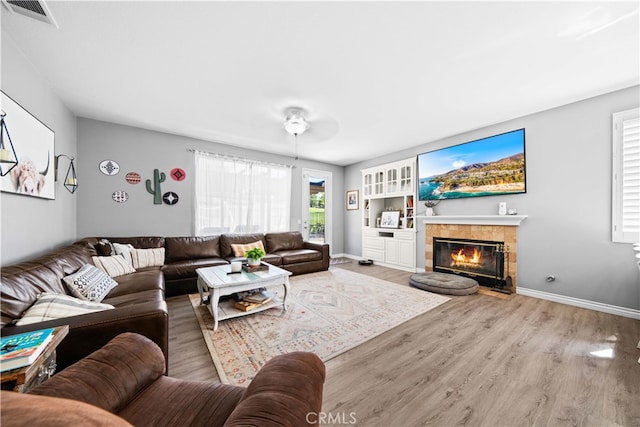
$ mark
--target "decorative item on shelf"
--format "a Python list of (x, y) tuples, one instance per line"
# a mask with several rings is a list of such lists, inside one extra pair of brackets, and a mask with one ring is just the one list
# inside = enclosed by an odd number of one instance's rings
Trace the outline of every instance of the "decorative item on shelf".
[(75, 170), (74, 161), (76, 159), (65, 154), (60, 154), (55, 157), (54, 162), (55, 176), (54, 180), (57, 182), (58, 181), (59, 159), (61, 157), (65, 157), (70, 160), (69, 166), (66, 173), (63, 186), (72, 194), (75, 193), (78, 186), (78, 182), (77, 175)]
[(346, 209), (349, 210), (358, 210), (358, 190), (351, 190), (346, 192)]
[(265, 252), (260, 248), (259, 247), (255, 247), (245, 252), (245, 257), (247, 258), (249, 267), (250, 266), (256, 266), (260, 265), (260, 260), (265, 256)]
[(162, 200), (161, 183), (165, 181), (166, 176), (164, 172), (160, 173), (158, 169), (154, 169), (154, 176), (153, 187), (151, 187), (151, 180), (149, 179), (146, 180), (146, 189), (150, 194), (154, 195), (154, 204), (158, 205), (162, 204)]
[(384, 211), (381, 215), (381, 221), (380, 228), (399, 228), (400, 211)]
[(6, 113), (1, 112), (0, 131), (0, 176), (6, 176), (18, 163), (18, 158), (5, 122)]
[(436, 201), (432, 200), (429, 200), (425, 202), (426, 210), (426, 216), (436, 216), (436, 213), (434, 209), (440, 202), (440, 200)]

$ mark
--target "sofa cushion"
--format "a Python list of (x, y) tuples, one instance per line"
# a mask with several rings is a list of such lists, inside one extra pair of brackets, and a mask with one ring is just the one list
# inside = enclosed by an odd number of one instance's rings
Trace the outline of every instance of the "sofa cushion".
[(262, 240), (259, 240), (254, 242), (243, 244), (231, 244), (232, 251), (234, 256), (239, 257), (244, 257), (247, 251), (256, 248), (262, 249), (261, 250), (266, 253)]
[(164, 274), (166, 280), (171, 280), (194, 277), (197, 277), (196, 269), (214, 266), (227, 265), (227, 261), (221, 258), (200, 258), (202, 259), (185, 260), (179, 261), (164, 265), (161, 270)]
[(119, 284), (105, 273), (105, 272), (90, 264), (86, 264), (76, 272), (63, 278), (64, 281), (71, 294), (79, 298), (95, 302), (100, 302), (107, 294), (112, 289)]
[(191, 236), (187, 237), (169, 237), (165, 238), (165, 263), (170, 263), (183, 260), (191, 260), (203, 258), (220, 258), (219, 236)]
[(143, 268), (148, 267), (161, 266), (164, 264), (165, 256), (165, 248), (150, 248), (148, 249), (133, 249), (131, 252), (132, 262), (134, 268)]
[(299, 232), (284, 232), (282, 233), (268, 233), (265, 237), (267, 244), (268, 253), (273, 253), (284, 250), (303, 249), (304, 241), (302, 234)]
[(127, 274), (135, 273), (136, 271), (131, 264), (126, 261), (123, 256), (117, 255), (111, 256), (102, 256), (92, 257), (93, 264), (111, 277), (116, 277), (121, 276)]
[(127, 262), (133, 266), (131, 251), (135, 248), (130, 244), (113, 243), (113, 246), (116, 254), (123, 257)]
[(279, 251), (275, 254), (281, 256), (283, 265), (314, 261), (322, 260), (323, 256), (321, 252), (313, 250), (307, 249), (299, 249), (293, 250)]
[(159, 268), (151, 269), (139, 270), (135, 273), (118, 277), (119, 286), (112, 289), (102, 302), (110, 303), (109, 299), (115, 296), (118, 296), (150, 290), (159, 290), (164, 292), (165, 288), (165, 282), (164, 277)]
[(263, 247), (266, 247), (266, 243), (264, 239), (264, 233), (252, 233), (250, 234), (224, 234), (220, 236), (220, 249), (222, 257), (225, 258), (234, 256), (234, 253), (231, 247), (231, 244), (245, 244), (255, 242), (259, 240), (263, 242)]
[(0, 268), (0, 300), (1, 322), (2, 326), (10, 323), (21, 316), (37, 299), (38, 295), (43, 292), (64, 293), (68, 292), (61, 278), (76, 271), (83, 265), (91, 262), (90, 252), (87, 246), (71, 245), (56, 250), (33, 260), (24, 262), (10, 266)]
[(35, 302), (16, 323), (17, 326), (41, 322), (49, 320), (62, 318), (111, 309), (115, 308), (112, 305), (88, 301), (63, 294), (46, 293), (42, 293)]

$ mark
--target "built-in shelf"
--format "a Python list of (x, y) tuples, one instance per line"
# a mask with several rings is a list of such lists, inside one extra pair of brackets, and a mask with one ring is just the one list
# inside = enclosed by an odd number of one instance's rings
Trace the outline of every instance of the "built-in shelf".
[(525, 215), (440, 215), (436, 216), (419, 216), (415, 218), (422, 219), (424, 224), (449, 224), (472, 225), (493, 225), (514, 226), (518, 226), (529, 216)]

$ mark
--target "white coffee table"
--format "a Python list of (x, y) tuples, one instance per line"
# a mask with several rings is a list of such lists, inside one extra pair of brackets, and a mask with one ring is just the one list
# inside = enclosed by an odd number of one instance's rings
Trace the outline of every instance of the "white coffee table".
[[(198, 276), (197, 286), (203, 303), (205, 292), (209, 290), (209, 308), (214, 320), (213, 330), (217, 330), (219, 321), (255, 313), (277, 306), (282, 306), (286, 310), (286, 300), (290, 289), (289, 276), (293, 273), (263, 262), (261, 264), (268, 266), (269, 270), (249, 273), (243, 271), (238, 273), (231, 273), (231, 265), (216, 266), (196, 269)], [(220, 304), (220, 297), (240, 292), (263, 288), (284, 287), (284, 296), (277, 296), (269, 302), (249, 311), (243, 311), (235, 308), (232, 300)]]

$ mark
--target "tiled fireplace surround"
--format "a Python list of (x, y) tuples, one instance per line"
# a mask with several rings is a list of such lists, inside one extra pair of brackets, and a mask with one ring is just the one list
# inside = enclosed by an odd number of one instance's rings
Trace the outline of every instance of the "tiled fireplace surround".
[(514, 291), (516, 287), (517, 267), (517, 227), (527, 216), (435, 216), (424, 219), (425, 227), (425, 271), (433, 271), (433, 237), (452, 238), (494, 241), (504, 242), (508, 249), (508, 267), (505, 262), (505, 274), (511, 275)]

